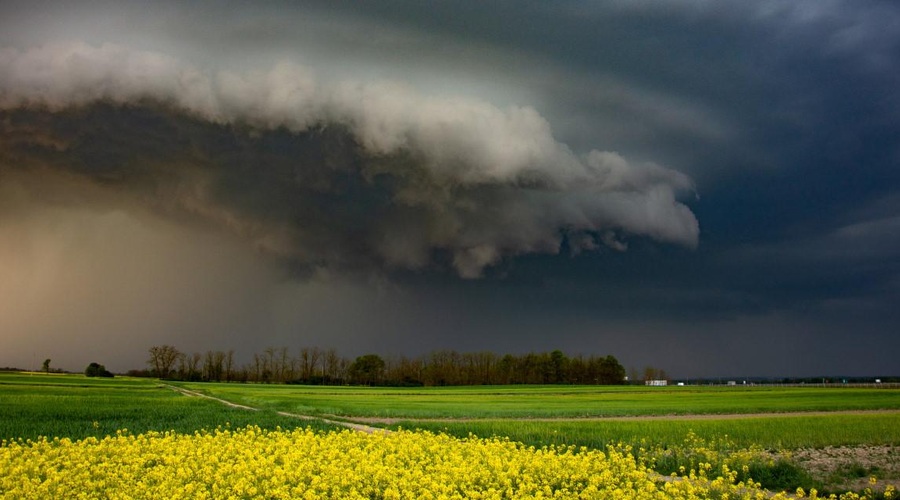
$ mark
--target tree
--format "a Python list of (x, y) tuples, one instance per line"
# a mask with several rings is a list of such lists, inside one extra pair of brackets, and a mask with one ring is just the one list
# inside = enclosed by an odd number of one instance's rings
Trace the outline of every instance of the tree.
[(655, 368), (651, 366), (647, 366), (644, 370), (644, 381), (653, 380), (666, 380), (669, 378), (664, 370)]
[[(621, 384), (627, 382), (626, 371), (614, 356), (578, 355), (570, 357), (561, 350), (502, 356), (490, 351), (462, 353), (452, 350), (441, 350), (413, 358), (367, 354), (352, 360), (339, 356), (335, 348), (321, 350), (317, 347), (302, 347), (296, 357), (290, 355), (287, 347), (269, 347), (253, 355), (251, 363), (235, 366), (234, 351), (210, 351), (188, 355), (180, 352), (170, 345), (150, 347), (149, 376), (187, 380), (322, 384), (413, 385), (544, 384)], [(644, 379), (667, 379), (665, 371), (649, 366), (643, 372)], [(630, 380), (641, 381), (641, 373), (632, 367)], [(49, 370), (49, 358), (43, 369)]]
[(625, 369), (614, 356), (609, 355), (599, 361), (599, 384), (616, 385), (623, 384), (625, 381)]
[(375, 354), (368, 354), (359, 357), (350, 365), (349, 374), (352, 382), (357, 384), (368, 385), (378, 384), (381, 380), (383, 376), (385, 368), (385, 362), (381, 357)]
[(178, 376), (180, 380), (193, 381), (197, 381), (201, 379), (200, 362), (202, 359), (202, 355), (198, 352), (191, 354), (181, 354), (178, 359)]
[(47, 358), (49, 359), (45, 359), (42, 365), (42, 369), (45, 373), (49, 373), (50, 371), (50, 367), (51, 359)]
[(436, 386), (459, 385), (459, 364), (460, 356), (456, 351), (450, 350), (432, 351), (428, 356), (423, 372), (424, 382), (428, 385)]
[(264, 351), (261, 360), (262, 371), (261, 373), (260, 380), (268, 383), (272, 382), (278, 371), (276, 365), (277, 364), (276, 357), (276, 347), (267, 347)]
[(92, 362), (86, 367), (85, 372), (85, 376), (90, 377), (111, 377), (115, 376), (111, 372), (107, 371), (104, 365), (99, 364), (95, 362)]
[(224, 369), (224, 365), (226, 354), (221, 351), (207, 351), (203, 360), (202, 378), (207, 381), (221, 381), (223, 376)]
[(312, 380), (315, 375), (316, 366), (318, 365), (322, 354), (317, 347), (302, 347), (300, 351), (299, 361), (300, 377), (303, 380), (308, 381)]
[(147, 362), (155, 376), (162, 379), (168, 378), (176, 362), (181, 356), (181, 352), (173, 346), (169, 345), (164, 345), (160, 346), (154, 346), (149, 349), (150, 354), (150, 358)]
[(324, 374), (323, 379), (331, 383), (338, 383), (342, 377), (341, 370), (342, 359), (334, 348), (330, 348), (324, 353), (323, 362), (323, 368)]
[(290, 355), (287, 346), (282, 346), (278, 352), (278, 361), (277, 380), (283, 383), (293, 379), (294, 377), (294, 371), (293, 367), (295, 363)]
[(545, 377), (545, 383), (558, 384), (566, 381), (566, 373), (569, 363), (569, 359), (564, 353), (559, 350), (553, 350), (549, 356), (549, 364), (548, 368), (549, 372)]
[(225, 380), (229, 382), (231, 381), (234, 375), (233, 371), (234, 365), (234, 350), (230, 350), (225, 354), (224, 363), (224, 370)]

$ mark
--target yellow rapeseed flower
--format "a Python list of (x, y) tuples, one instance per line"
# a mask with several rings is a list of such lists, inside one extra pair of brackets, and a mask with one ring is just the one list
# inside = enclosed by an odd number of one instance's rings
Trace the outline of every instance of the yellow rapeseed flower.
[(645, 499), (764, 498), (763, 492), (752, 482), (734, 484), (734, 472), (725, 467), (724, 474), (709, 480), (709, 463), (702, 463), (684, 477), (666, 479), (650, 470), (627, 449), (612, 447), (604, 451), (549, 446), (538, 449), (501, 439), (456, 438), (443, 434), (407, 431), (371, 435), (350, 431), (320, 433), (307, 429), (267, 431), (253, 426), (242, 429), (229, 428), (190, 434), (150, 432), (133, 436), (125, 431), (100, 439), (91, 437), (76, 442), (66, 439), (41, 439), (34, 441), (6, 441), (0, 449), (0, 499), (87, 498), (132, 499), (180, 498), (239, 499), (255, 498), (294, 499), (342, 498), (351, 499), (383, 498), (484, 499), (548, 498), (569, 499)]

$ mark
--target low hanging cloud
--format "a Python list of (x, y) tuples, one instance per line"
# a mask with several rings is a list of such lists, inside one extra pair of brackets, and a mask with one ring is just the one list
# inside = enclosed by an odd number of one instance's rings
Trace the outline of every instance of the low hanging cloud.
[[(322, 82), (311, 69), (287, 62), (264, 71), (215, 71), (201, 69), (163, 54), (138, 51), (120, 46), (73, 43), (0, 51), (0, 175), (47, 203), (141, 208), (186, 224), (206, 225), (230, 232), (299, 269), (418, 269), (449, 265), (462, 277), (474, 278), (505, 258), (528, 253), (558, 253), (565, 241), (574, 253), (604, 246), (623, 251), (630, 235), (691, 247), (698, 245), (699, 229), (695, 216), (677, 197), (693, 191), (692, 180), (679, 172), (653, 164), (634, 164), (614, 152), (591, 151), (581, 156), (554, 139), (549, 123), (531, 106), (500, 108), (476, 99), (426, 95), (399, 82)], [(86, 194), (85, 183), (105, 193), (102, 197)]]

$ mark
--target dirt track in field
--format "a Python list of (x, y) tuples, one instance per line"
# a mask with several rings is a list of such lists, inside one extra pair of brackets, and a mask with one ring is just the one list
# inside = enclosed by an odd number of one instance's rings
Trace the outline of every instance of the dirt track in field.
[(163, 384), (162, 387), (178, 392), (189, 397), (199, 397), (213, 400), (230, 407), (235, 408), (252, 411), (257, 411), (259, 409), (235, 403), (229, 401), (186, 389), (171, 385)]
[(768, 413), (712, 414), (683, 414), (661, 415), (611, 416), (565, 417), (507, 417), (501, 416), (481, 418), (427, 418), (405, 417), (339, 417), (335, 415), (328, 415), (329, 417), (344, 418), (350, 419), (356, 422), (371, 424), (392, 425), (407, 422), (433, 422), (440, 423), (467, 422), (483, 420), (517, 420), (535, 422), (599, 421), (633, 421), (656, 420), (721, 420), (790, 417), (826, 416), (835, 415), (860, 415), (899, 414), (900, 410), (838, 410), (831, 411), (790, 412)]
[[(713, 420), (758, 419), (785, 417), (803, 417), (816, 416), (898, 414), (900, 410), (838, 410), (833, 411), (721, 414), (683, 414), (661, 415), (611, 416), (555, 417), (540, 418), (528, 417), (513, 417), (459, 418), (374, 417), (327, 415), (306, 415), (284, 412), (276, 412), (281, 415), (306, 420), (318, 420), (364, 432), (391, 432), (371, 425), (394, 425), (399, 423), (420, 422), (448, 423), (459, 422), (469, 422), (483, 420), (517, 420), (535, 422), (623, 421), (670, 420)], [(164, 383), (162, 386), (190, 397), (200, 397), (217, 401), (230, 407), (253, 411), (258, 411), (258, 409)]]
[[(330, 424), (345, 427), (356, 431), (368, 433), (383, 432), (391, 432), (390, 430), (374, 427), (361, 423), (346, 421), (333, 420), (314, 416), (297, 414), (279, 411), (277, 414), (288, 417), (296, 418), (304, 420), (318, 420)], [(163, 384), (162, 387), (178, 392), (189, 397), (199, 397), (216, 401), (229, 407), (251, 411), (257, 411), (260, 409), (235, 403), (219, 398), (171, 385)]]

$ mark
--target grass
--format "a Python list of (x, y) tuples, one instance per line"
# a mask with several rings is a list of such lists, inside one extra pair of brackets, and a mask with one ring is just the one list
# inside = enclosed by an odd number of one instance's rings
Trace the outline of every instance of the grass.
[[(811, 487), (810, 477), (789, 460), (768, 461), (764, 450), (790, 450), (850, 445), (900, 445), (900, 413), (885, 412), (802, 415), (795, 412), (847, 410), (900, 410), (898, 389), (825, 387), (666, 387), (522, 386), (420, 388), (313, 387), (276, 385), (176, 383), (182, 387), (261, 409), (257, 412), (231, 408), (209, 399), (183, 396), (154, 380), (123, 377), (102, 379), (73, 375), (0, 373), (0, 440), (33, 439), (42, 436), (79, 438), (110, 435), (123, 427), (134, 433), (171, 430), (186, 433), (223, 426), (236, 428), (254, 424), (265, 428), (311, 426), (321, 429), (332, 428), (322, 423), (308, 422), (278, 415), (277, 411), (314, 415), (407, 418), (392, 427), (427, 430), (465, 437), (471, 433), (481, 437), (501, 436), (533, 446), (571, 445), (604, 450), (608, 445), (625, 444), (662, 474), (677, 471), (681, 466), (695, 467), (698, 459), (721, 466), (747, 465), (751, 477), (773, 488)], [(574, 417), (620, 417), (686, 415), (705, 415), (701, 418), (592, 419), (583, 421)], [(877, 473), (872, 468), (852, 467), (834, 472), (839, 478)], [(714, 417), (728, 415), (767, 414), (763, 416)], [(449, 419), (438, 422), (418, 419)]]
[(551, 418), (637, 416), (641, 415), (732, 414), (878, 409), (900, 409), (900, 391), (893, 389), (837, 388), (708, 387), (578, 386), (496, 386), (408, 388), (324, 387), (269, 385), (217, 384), (179, 384), (191, 389), (247, 405), (298, 413), (370, 417), (411, 418)]
[[(466, 438), (471, 433), (481, 437), (501, 436), (537, 447), (549, 445), (571, 445), (603, 450), (609, 445), (624, 444), (656, 471), (663, 474), (699, 468), (701, 462), (712, 465), (711, 475), (724, 474), (725, 470), (741, 471), (739, 479), (751, 478), (774, 490), (815, 489), (822, 491), (833, 485), (832, 480), (820, 481), (788, 456), (768, 454), (763, 448), (778, 451), (848, 445), (900, 444), (900, 414), (891, 412), (858, 414), (806, 415), (797, 413), (843, 410), (897, 410), (900, 406), (897, 389), (832, 387), (660, 387), (529, 386), (418, 388), (314, 387), (218, 384), (184, 384), (192, 389), (253, 406), (309, 414), (333, 414), (348, 417), (369, 417), (410, 418), (392, 428), (425, 429)], [(630, 417), (704, 414), (705, 418), (604, 419), (580, 420), (573, 417)], [(765, 416), (717, 418), (714, 416), (729, 415), (765, 414)], [(450, 419), (438, 423), (415, 419)]]
[(35, 439), (40, 436), (79, 438), (112, 435), (122, 428), (138, 434), (151, 430), (188, 433), (203, 429), (210, 430), (220, 426), (243, 427), (252, 424), (265, 428), (291, 428), (310, 425), (322, 429), (333, 427), (313, 421), (303, 421), (278, 415), (272, 411), (254, 412), (230, 408), (212, 400), (186, 397), (159, 385), (156, 381), (118, 377), (111, 379), (86, 378), (80, 375), (43, 375), (0, 374), (0, 440), (20, 439)]
[(773, 450), (789, 450), (803, 448), (821, 448), (832, 446), (877, 445), (881, 444), (900, 445), (900, 413), (879, 414), (763, 417), (726, 419), (644, 420), (619, 421), (611, 420), (573, 421), (485, 420), (458, 422), (433, 422), (413, 421), (401, 422), (391, 427), (422, 429), (464, 437), (471, 433), (482, 437), (503, 436), (535, 446), (563, 444), (603, 449), (608, 445), (619, 443), (632, 445), (636, 448), (654, 446), (670, 446), (683, 442), (690, 433), (709, 441), (726, 436), (737, 447), (757, 446)]
[[(349, 417), (381, 417), (410, 418), (397, 426), (447, 432), (455, 435), (504, 436), (533, 445), (570, 444), (602, 449), (611, 442), (665, 444), (679, 443), (689, 431), (708, 439), (726, 435), (742, 446), (756, 445), (773, 449), (869, 444), (900, 444), (900, 415), (892, 413), (787, 416), (718, 419), (572, 420), (567, 417), (690, 414), (763, 413), (836, 410), (892, 409), (900, 407), (897, 390), (848, 388), (682, 387), (508, 386), (432, 388), (409, 388), (321, 387), (243, 384), (177, 384), (183, 387), (262, 409), (259, 413), (233, 409), (207, 399), (186, 397), (162, 386), (155, 380), (123, 377), (105, 379), (71, 375), (1, 373), (0, 378), (0, 439), (49, 435), (76, 437), (114, 433), (116, 429), (190, 431), (224, 425), (296, 426), (299, 421), (277, 415), (277, 410), (310, 415), (334, 414)], [(421, 418), (466, 419), (458, 422), (412, 421)], [(539, 421), (534, 418), (562, 418), (553, 422)]]

